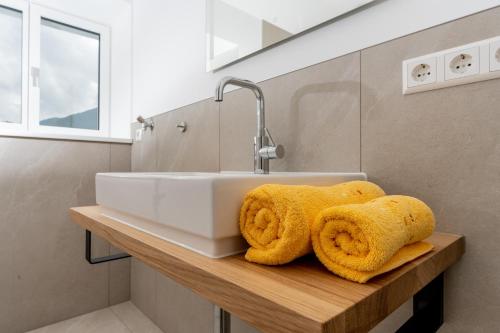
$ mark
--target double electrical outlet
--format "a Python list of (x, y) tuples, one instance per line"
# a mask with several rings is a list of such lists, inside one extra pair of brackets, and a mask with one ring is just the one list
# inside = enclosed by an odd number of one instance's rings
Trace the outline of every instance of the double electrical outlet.
[(403, 94), (409, 94), (469, 83), (497, 78), (500, 78), (500, 36), (477, 42), (407, 60), (403, 61)]

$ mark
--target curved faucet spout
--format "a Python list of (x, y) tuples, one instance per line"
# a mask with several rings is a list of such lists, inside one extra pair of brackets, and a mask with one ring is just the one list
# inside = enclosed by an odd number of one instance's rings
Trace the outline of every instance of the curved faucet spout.
[[(277, 157), (268, 157), (271, 156), (275, 156), (273, 154), (269, 155), (268, 151), (278, 147), (273, 146), (268, 146), (268, 138), (266, 134), (265, 121), (265, 113), (264, 96), (262, 90), (254, 82), (247, 80), (229, 76), (222, 78), (216, 86), (214, 100), (217, 102), (223, 102), (224, 90), (227, 85), (232, 85), (249, 89), (254, 93), (257, 100), (257, 107), (256, 111), (257, 121), (257, 128), (256, 135), (254, 139), (254, 173), (262, 173), (266, 174), (269, 173), (269, 159)], [(280, 150), (283, 150), (280, 145)], [(262, 149), (265, 153), (261, 152)]]
[(236, 78), (237, 77), (226, 76), (220, 80), (216, 88), (215, 93), (215, 102), (223, 102), (224, 90), (227, 85), (232, 85), (240, 87), (249, 89), (255, 94), (257, 101), (257, 132), (256, 137), (265, 137), (265, 115), (264, 96), (262, 90), (253, 82), (249, 80)]
[(233, 85), (249, 89), (253, 91), (257, 99), (262, 100), (262, 104), (263, 106), (264, 97), (261, 89), (253, 82), (249, 80), (236, 78), (237, 77), (226, 76), (221, 79), (217, 85), (215, 92), (215, 102), (222, 102), (223, 98), (224, 90), (227, 85)]

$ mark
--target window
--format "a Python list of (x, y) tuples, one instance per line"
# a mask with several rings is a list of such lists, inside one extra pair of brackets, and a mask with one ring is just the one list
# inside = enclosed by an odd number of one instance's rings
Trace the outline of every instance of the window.
[(27, 26), (23, 18), (26, 8), (24, 3), (14, 3), (10, 1), (4, 4), (0, 1), (0, 109), (0, 123), (2, 127), (8, 130), (13, 130), (20, 129), (26, 118), (27, 105), (26, 100), (27, 93), (24, 85), (26, 81), (25, 75), (27, 67), (27, 46), (24, 34)]
[[(20, 130), (31, 134), (60, 135), (109, 136), (109, 29), (101, 25), (34, 4), (29, 5), (29, 8), (20, 8), (24, 1), (14, 0), (0, 0), (0, 70), (7, 75), (0, 76), (0, 131)], [(28, 12), (29, 10), (29, 31), (27, 31)], [(26, 53), (29, 44), (29, 57)]]
[(99, 130), (99, 34), (82, 30), (42, 18), (41, 22), (40, 57), (40, 74), (39, 78), (40, 96), (40, 125)]
[(0, 77), (0, 121), (8, 123), (21, 123), (22, 119), (22, 12), (6, 8), (0, 7), (0, 71), (2, 74)]

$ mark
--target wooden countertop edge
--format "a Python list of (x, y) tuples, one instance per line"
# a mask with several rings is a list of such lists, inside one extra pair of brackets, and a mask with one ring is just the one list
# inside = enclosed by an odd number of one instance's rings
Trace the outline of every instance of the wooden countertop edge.
[[(280, 306), (276, 303), (249, 291), (231, 282), (188, 263), (172, 254), (162, 252), (148, 244), (142, 243), (140, 252), (135, 245), (138, 241), (134, 238), (123, 234), (114, 235), (103, 229), (102, 224), (93, 223), (94, 221), (80, 211), (88, 207), (70, 208), (70, 214), (73, 220), (84, 228), (107, 240), (113, 245), (121, 249), (184, 286), (222, 308), (237, 315), (242, 319), (254, 325), (264, 332), (281, 332), (286, 333), (293, 332), (298, 329), (302, 332), (321, 332), (323, 323), (307, 317), (298, 312), (291, 311), (286, 307)], [(256, 309), (254, 305), (250, 307), (255, 316), (249, 316), (245, 308), (250, 304), (258, 304), (265, 309), (273, 308), (273, 316), (279, 316), (284, 324), (283, 330), (276, 330), (276, 326), (265, 326), (265, 319), (269, 319), (269, 313), (263, 313), (255, 315)], [(152, 252), (158, 252), (153, 256), (148, 256), (143, 254), (146, 247)], [(235, 303), (235, 294), (243, 301)], [(223, 288), (218, 287), (222, 279), (224, 284)], [(190, 269), (184, 268), (188, 264)], [(129, 228), (135, 231), (133, 227)], [(203, 285), (200, 281), (204, 281)]]
[[(430, 253), (401, 268), (400, 274), (388, 274), (381, 280), (387, 283), (373, 282), (374, 290), (361, 301), (344, 310), (331, 308), (328, 312), (332, 315), (328, 318), (303, 313), (298, 309), (276, 302), (234, 283), (204, 267), (201, 260), (195, 264), (185, 258), (187, 250), (168, 243), (162, 248), (138, 240), (133, 234), (143, 237), (144, 233), (134, 228), (105, 217), (99, 216), (99, 220), (106, 220), (106, 224), (98, 223), (89, 215), (96, 206), (71, 208), (70, 212), (72, 219), (81, 226), (104, 238), (117, 247), (122, 249), (198, 294), (255, 326), (264, 332), (366, 332), (407, 300), (434, 278), (458, 260), (464, 251), (464, 236), (447, 234), (457, 238), (447, 248), (439, 249), (434, 253)], [(380, 312), (370, 312), (370, 318), (361, 323), (357, 320), (360, 309), (373, 309), (373, 303), (384, 299)], [(272, 316), (278, 318), (282, 326), (278, 327), (268, 319), (272, 310)], [(113, 229), (113, 224), (118, 224), (120, 229), (126, 230), (127, 233)], [(434, 265), (420, 265), (421, 262), (429, 261), (429, 256)], [(366, 310), (362, 313), (366, 317)], [(156, 237), (148, 235), (152, 239)]]
[[(367, 332), (378, 324), (386, 317), (413, 296), (435, 278), (457, 262), (465, 252), (465, 236), (447, 233), (439, 233), (457, 237), (455, 241), (448, 246), (445, 250), (440, 249), (437, 253), (429, 253), (414, 261), (407, 264), (399, 269), (401, 273), (396, 277), (388, 273), (381, 281), (391, 281), (391, 284), (386, 284), (369, 296), (360, 302), (354, 307), (347, 309), (343, 318), (345, 321), (345, 332)], [(385, 307), (380, 307), (381, 312), (379, 313), (368, 311), (363, 312), (366, 324), (353, 326), (348, 324), (357, 322), (356, 318), (359, 314), (360, 309), (367, 307), (376, 300), (382, 300), (386, 301), (378, 303), (385, 304)], [(425, 261), (433, 263), (433, 265), (420, 265)], [(379, 279), (378, 281), (374, 283), (380, 283)], [(365, 317), (368, 314), (370, 318)]]

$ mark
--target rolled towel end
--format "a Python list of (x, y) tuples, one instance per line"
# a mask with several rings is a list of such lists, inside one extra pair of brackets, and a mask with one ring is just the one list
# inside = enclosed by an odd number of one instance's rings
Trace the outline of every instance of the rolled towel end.
[(428, 243), (420, 242), (431, 235), (435, 226), (434, 216), (430, 208), (420, 200), (405, 196), (386, 196), (361, 204), (353, 204), (334, 207), (323, 210), (317, 217), (311, 229), (311, 235), (314, 251), (321, 262), (332, 272), (349, 279), (360, 282), (399, 266), (431, 250), (433, 246)]

